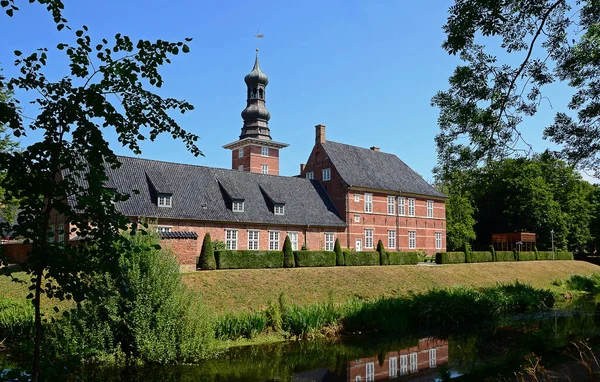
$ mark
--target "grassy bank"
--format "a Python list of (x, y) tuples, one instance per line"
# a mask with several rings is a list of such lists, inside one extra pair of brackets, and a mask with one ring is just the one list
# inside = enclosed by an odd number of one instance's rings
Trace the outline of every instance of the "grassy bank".
[(553, 281), (565, 279), (574, 274), (587, 275), (600, 272), (600, 266), (580, 261), (538, 261), (532, 262), (459, 264), (432, 267), (424, 266), (393, 266), (272, 269), (207, 271), (185, 274), (183, 280), (188, 286), (200, 292), (204, 302), (215, 309), (217, 313), (266, 309), (269, 301), (276, 301), (281, 292), (285, 293), (291, 303), (302, 305), (329, 301), (332, 297), (339, 301), (345, 301), (352, 298), (370, 299), (382, 296), (406, 296), (410, 292), (423, 292), (433, 288), (441, 288), (459, 285), (476, 288), (511, 282), (516, 280), (540, 288), (550, 288)]

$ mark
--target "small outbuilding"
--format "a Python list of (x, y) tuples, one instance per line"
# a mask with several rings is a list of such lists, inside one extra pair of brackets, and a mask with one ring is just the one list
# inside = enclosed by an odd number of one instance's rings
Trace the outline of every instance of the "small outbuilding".
[(536, 233), (520, 232), (515, 232), (511, 233), (492, 233), (492, 244), (495, 250), (502, 251), (509, 251), (516, 249), (519, 251), (533, 251), (536, 244)]

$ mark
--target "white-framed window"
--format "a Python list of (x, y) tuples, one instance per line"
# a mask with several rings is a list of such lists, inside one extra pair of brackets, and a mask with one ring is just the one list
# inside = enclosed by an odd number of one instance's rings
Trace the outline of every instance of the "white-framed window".
[(406, 212), (405, 210), (406, 198), (404, 197), (398, 197), (398, 215), (403, 216), (405, 216)]
[(258, 250), (259, 248), (259, 236), (260, 232), (257, 230), (249, 230), (248, 233), (248, 249), (251, 250)]
[(370, 363), (366, 363), (366, 381), (369, 382), (375, 381), (375, 373), (374, 362), (368, 362)]
[(393, 196), (388, 196), (387, 199), (387, 207), (388, 215), (394, 215), (395, 213), (395, 197)]
[(437, 366), (437, 362), (436, 349), (434, 348), (430, 349), (429, 350), (429, 367), (432, 368), (436, 368)]
[(436, 232), (435, 235), (435, 248), (437, 249), (441, 249), (442, 247), (442, 233), (440, 232)]
[(171, 207), (172, 205), (172, 196), (168, 194), (158, 194), (158, 206), (161, 207)]
[(365, 213), (372, 213), (373, 208), (373, 204), (372, 199), (373, 195), (369, 193), (365, 193), (364, 196), (364, 207)]
[(50, 224), (48, 227), (48, 242), (51, 243), (55, 242), (55, 226), (54, 224)]
[(394, 230), (388, 230), (388, 249), (392, 249), (396, 248), (396, 231)]
[(329, 181), (331, 178), (331, 172), (330, 168), (327, 168), (322, 170), (322, 177), (323, 181)]
[(274, 204), (274, 214), (277, 215), (284, 215), (284, 204)]
[(434, 202), (430, 200), (428, 200), (427, 203), (427, 217), (429, 218), (433, 218), (434, 216), (434, 212), (433, 210), (434, 206)]
[(358, 374), (355, 378), (355, 382), (362, 382), (362, 377), (359, 375)]
[(290, 239), (291, 244), (293, 252), (298, 250), (298, 233), (296, 232), (288, 232), (288, 236)]
[(269, 169), (268, 165), (264, 164), (262, 164), (261, 167), (261, 173), (264, 174), (268, 174), (268, 169)]
[(238, 171), (244, 171), (244, 166), (243, 165), (239, 165), (238, 167)]
[(305, 174), (306, 178), (306, 179), (313, 180), (314, 178), (314, 173), (312, 172), (308, 172)]
[(410, 372), (413, 373), (418, 371), (418, 359), (417, 354), (415, 351), (414, 353), (410, 353)]
[(232, 211), (235, 212), (243, 212), (244, 210), (244, 201), (242, 200), (233, 200), (232, 203)]
[(156, 231), (160, 233), (163, 232), (172, 232), (172, 227), (170, 226), (157, 226), (156, 229)]
[(416, 231), (408, 231), (409, 237), (409, 249), (416, 249)]
[(356, 223), (360, 223), (361, 222), (360, 215), (356, 215), (354, 216), (354, 220)]
[(236, 230), (225, 230), (226, 244), (226, 249), (231, 250), (237, 250), (238, 246), (237, 244), (238, 235), (238, 231)]
[(279, 242), (279, 231), (269, 231), (269, 250), (278, 250), (280, 249)]
[(373, 229), (365, 229), (365, 248), (373, 248)]
[(261, 150), (261, 155), (265, 157), (268, 157), (269, 155), (269, 148), (267, 147), (262, 147)]
[(325, 238), (325, 250), (328, 251), (333, 251), (334, 247), (334, 239), (335, 241), (334, 233), (326, 233), (324, 234)]
[(64, 238), (65, 234), (64, 229), (64, 224), (58, 224), (57, 227), (57, 240), (59, 243), (64, 242)]
[(360, 194), (354, 194), (354, 201), (356, 202), (360, 202)]
[(408, 356), (406, 355), (400, 355), (399, 360), (399, 371), (401, 376), (409, 374), (408, 373)]
[(408, 201), (408, 216), (415, 216), (415, 199), (413, 198), (409, 198)]
[(398, 368), (397, 357), (389, 357), (388, 361), (389, 365), (389, 377), (392, 378), (396, 378), (398, 375)]
[(242, 147), (241, 146), (238, 150), (238, 158), (242, 158), (244, 155), (244, 148)]

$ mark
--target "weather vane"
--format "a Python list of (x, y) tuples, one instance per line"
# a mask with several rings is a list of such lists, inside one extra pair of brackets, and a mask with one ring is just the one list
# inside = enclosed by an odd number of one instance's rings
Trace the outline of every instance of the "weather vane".
[(259, 40), (257, 39), (261, 39), (265, 37), (264, 36), (263, 34), (260, 34), (259, 30), (257, 30), (254, 36), (257, 40), (256, 41), (256, 49), (257, 53), (259, 51), (258, 42)]

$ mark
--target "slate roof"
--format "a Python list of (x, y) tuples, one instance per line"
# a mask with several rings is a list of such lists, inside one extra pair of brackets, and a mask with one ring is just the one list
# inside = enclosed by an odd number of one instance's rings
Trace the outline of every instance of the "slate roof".
[[(344, 223), (323, 187), (318, 182), (300, 178), (267, 175), (208, 167), (182, 164), (119, 156), (119, 161), (123, 164), (117, 169), (107, 168), (107, 175), (118, 192), (132, 195), (130, 199), (119, 203), (118, 209), (125, 215), (135, 217), (185, 219), (205, 221), (230, 222), (332, 227), (345, 227)], [(172, 192), (172, 207), (158, 207), (157, 202), (155, 186)], [(244, 212), (235, 212), (231, 210), (231, 198), (244, 198)], [(272, 200), (285, 202), (285, 215), (273, 215)], [(132, 190), (139, 190), (139, 194), (135, 194)], [(153, 184), (156, 178), (158, 185)]]
[(198, 237), (197, 233), (195, 232), (179, 231), (174, 231), (172, 232), (159, 232), (159, 235), (161, 239), (197, 239)]
[(335, 142), (327, 141), (322, 146), (338, 172), (343, 179), (348, 185), (369, 188), (445, 198), (447, 196), (438, 191), (395, 155), (350, 145)]

